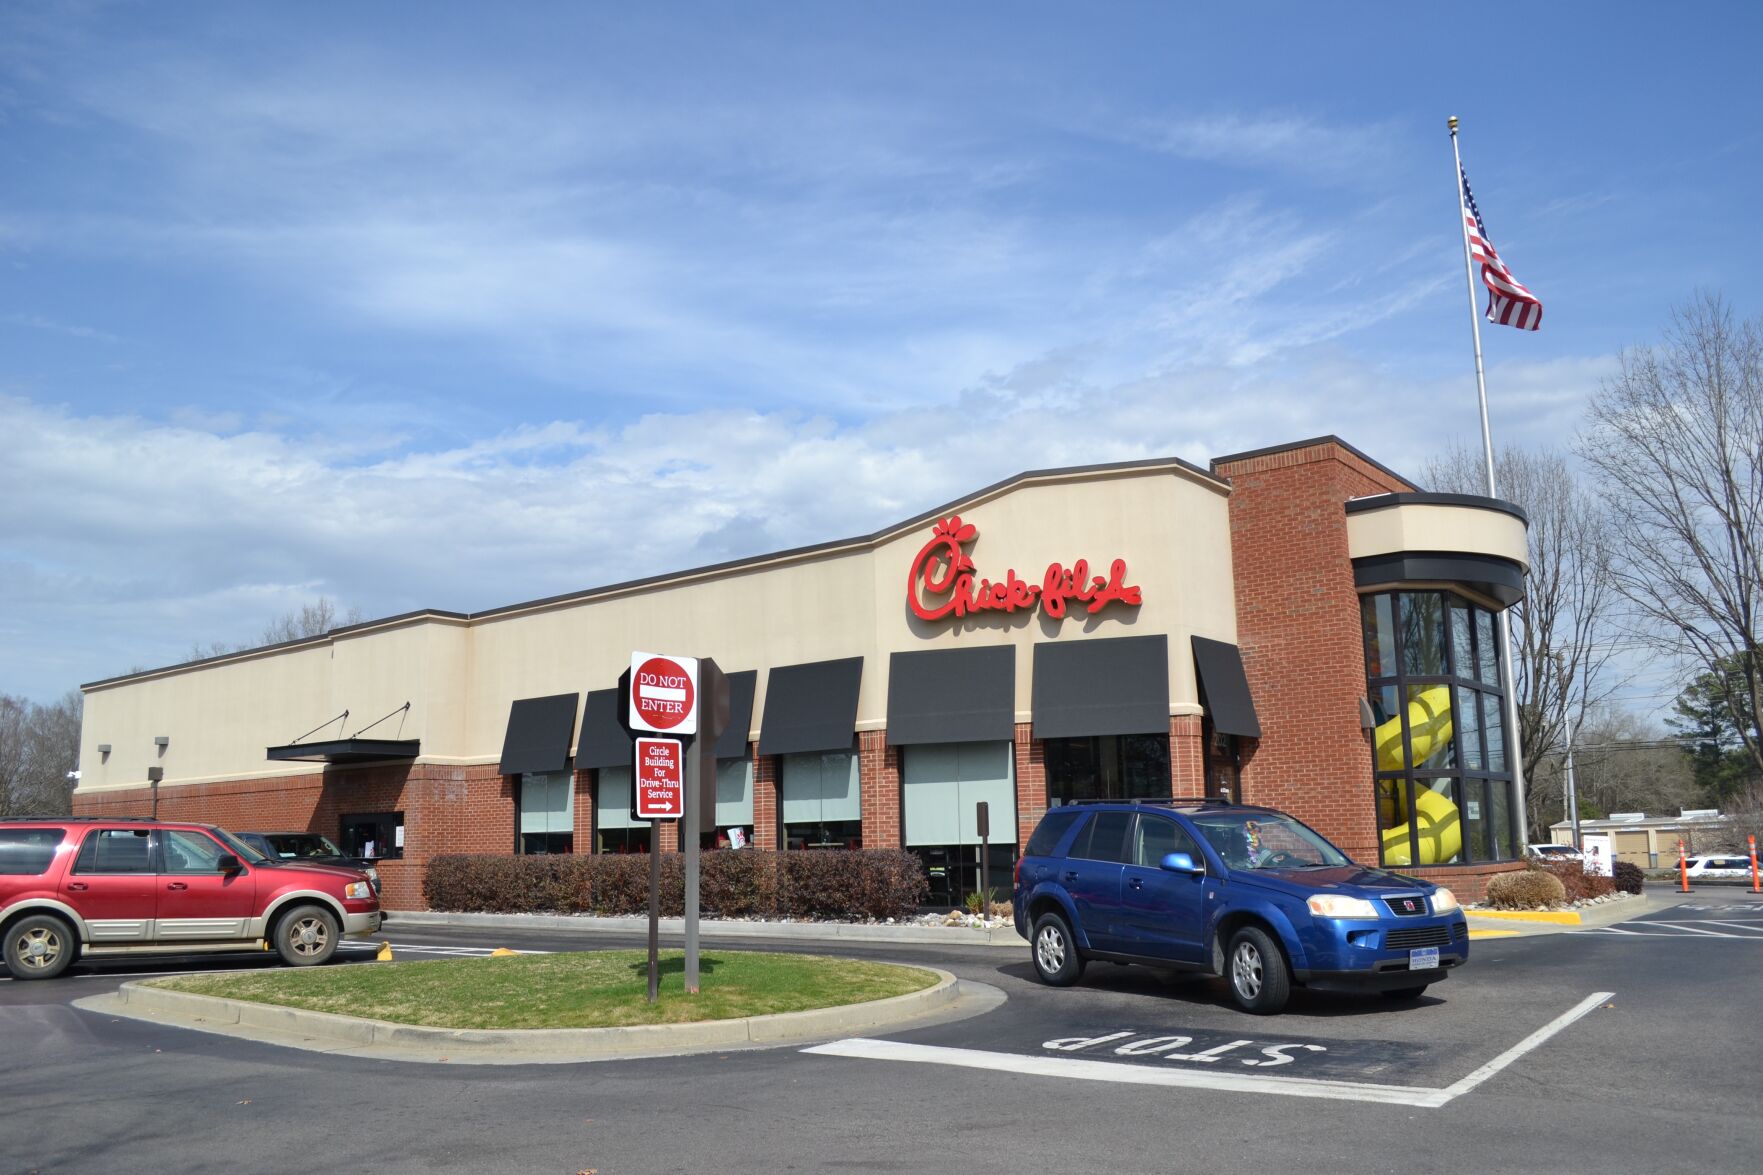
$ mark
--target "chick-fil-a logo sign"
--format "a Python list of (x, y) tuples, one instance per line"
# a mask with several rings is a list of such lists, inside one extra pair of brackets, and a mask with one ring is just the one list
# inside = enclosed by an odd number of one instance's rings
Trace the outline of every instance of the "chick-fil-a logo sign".
[(1040, 607), (1051, 619), (1064, 618), (1070, 602), (1082, 603), (1092, 615), (1113, 602), (1135, 607), (1141, 604), (1140, 587), (1125, 584), (1126, 567), (1123, 559), (1113, 559), (1107, 577), (1091, 576), (1088, 560), (1080, 559), (1068, 567), (1056, 562), (1049, 564), (1039, 584), (1020, 578), (1013, 568), (1001, 579), (976, 578), (974, 561), (962, 548), (977, 538), (977, 528), (954, 515), (935, 524), (932, 538), (913, 559), (908, 579), (908, 601), (915, 615), (927, 621), (988, 611), (1012, 612)]

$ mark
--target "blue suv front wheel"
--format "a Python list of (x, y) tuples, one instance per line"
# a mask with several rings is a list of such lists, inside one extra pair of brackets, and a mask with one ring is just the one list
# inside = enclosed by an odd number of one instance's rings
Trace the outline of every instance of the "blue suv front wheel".
[(1233, 998), (1242, 1009), (1252, 1014), (1275, 1014), (1288, 1002), (1290, 991), (1290, 973), (1283, 950), (1269, 934), (1257, 926), (1243, 926), (1232, 937), (1227, 954), (1227, 974)]

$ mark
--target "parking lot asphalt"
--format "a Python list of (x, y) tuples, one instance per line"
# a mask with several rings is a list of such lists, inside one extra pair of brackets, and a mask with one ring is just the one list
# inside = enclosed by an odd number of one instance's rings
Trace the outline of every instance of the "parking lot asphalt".
[[(1763, 962), (1763, 899), (1730, 891), (1690, 895), (1618, 928), (1477, 942), (1469, 966), (1414, 1005), (1300, 992), (1285, 1015), (1253, 1018), (1235, 1010), (1218, 980), (1174, 979), (1141, 969), (1094, 964), (1077, 987), (1057, 991), (1034, 983), (1026, 955), (984, 948), (743, 942), (705, 951), (772, 948), (928, 963), (1005, 992), (1007, 1002), (983, 1016), (830, 1045), (564, 1066), (451, 1067), (337, 1057), (89, 1014), (69, 1002), (147, 973), (273, 966), (255, 955), (92, 967), (50, 984), (1, 981), (0, 1171), (308, 1171), (321, 1164), (379, 1171), (869, 1171), (1176, 1170), (1429, 1171), (1562, 1169), (1756, 1171), (1763, 1142), (1753, 1095), (1763, 1074), (1755, 1046), (1755, 974)], [(386, 929), (398, 960), (487, 954), (491, 949), (562, 950), (641, 945), (640, 936), (397, 927)], [(1463, 1089), (1439, 1105), (1376, 1090), (1439, 1091)], [(1578, 1009), (1583, 1014), (1516, 1056), (1513, 1052)], [(364, 945), (343, 964), (379, 966)]]

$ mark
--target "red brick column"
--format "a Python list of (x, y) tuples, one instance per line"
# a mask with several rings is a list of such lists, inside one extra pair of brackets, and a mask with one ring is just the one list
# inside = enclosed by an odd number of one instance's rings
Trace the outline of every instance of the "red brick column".
[(1022, 850), (1046, 811), (1048, 802), (1042, 743), (1033, 737), (1031, 723), (1016, 723), (1014, 738), (1015, 776), (1018, 824), (1018, 851)]
[(674, 820), (664, 820), (659, 823), (659, 844), (658, 851), (668, 853), (680, 851), (681, 843), (679, 832), (680, 821)]
[(885, 730), (859, 732), (859, 753), (862, 844), (863, 848), (900, 848), (902, 844), (902, 807), (899, 748), (887, 746)]
[(1317, 441), (1214, 464), (1214, 471), (1231, 482), (1230, 520), (1239, 646), (1264, 736), (1244, 759), (1240, 800), (1286, 809), (1313, 826), (1359, 860), (1377, 860), (1376, 814), (1371, 785), (1371, 764), (1357, 716), (1366, 687), (1362, 624), (1349, 553), (1344, 502), (1353, 497), (1415, 488), (1329, 437)]
[(777, 757), (760, 755), (755, 742), (753, 746), (754, 832), (754, 844), (757, 849), (775, 851), (778, 847), (779, 824), (778, 763)]
[(1204, 798), (1204, 749), (1201, 717), (1197, 715), (1178, 715), (1170, 717), (1169, 752), (1172, 780), (1172, 796), (1176, 798)]
[(590, 769), (581, 769), (574, 772), (573, 779), (574, 794), (573, 841), (573, 852), (587, 854), (593, 851), (595, 831), (594, 825), (595, 811), (594, 799), (597, 771)]

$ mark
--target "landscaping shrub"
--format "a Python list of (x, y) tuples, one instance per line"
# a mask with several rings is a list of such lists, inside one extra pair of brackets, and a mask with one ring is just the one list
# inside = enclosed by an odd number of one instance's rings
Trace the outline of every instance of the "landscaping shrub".
[[(880, 920), (909, 917), (928, 894), (928, 886), (915, 856), (898, 850), (769, 853), (750, 850), (714, 850), (701, 855), (699, 904), (704, 915), (726, 917), (780, 916), (829, 920)], [(647, 913), (650, 858), (645, 854), (559, 855), (446, 855), (429, 861), (423, 895), (431, 909), (507, 913), (590, 913), (604, 917)], [(661, 908), (664, 916), (677, 917), (683, 912), (683, 856), (674, 852), (661, 857)]]
[(1577, 861), (1562, 861), (1542, 864), (1540, 868), (1555, 877), (1562, 883), (1568, 902), (1576, 902), (1609, 894), (1615, 891), (1613, 878), (1603, 875), (1586, 873), (1582, 863)]
[(1485, 901), (1490, 906), (1497, 909), (1538, 909), (1561, 903), (1565, 900), (1565, 888), (1561, 880), (1547, 870), (1528, 870), (1499, 874), (1489, 879)]
[(1613, 866), (1613, 882), (1616, 890), (1638, 895), (1644, 890), (1644, 872), (1638, 865), (1624, 861), (1616, 861)]

